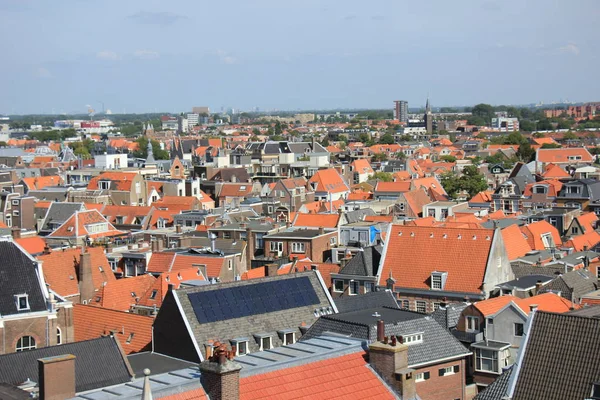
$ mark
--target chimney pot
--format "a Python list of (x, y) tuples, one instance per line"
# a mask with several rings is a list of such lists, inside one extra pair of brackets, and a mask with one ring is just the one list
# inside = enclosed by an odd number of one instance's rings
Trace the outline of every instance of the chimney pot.
[(538, 308), (538, 304), (531, 304), (529, 307), (531, 312), (532, 311), (533, 311), (537, 309)]
[(383, 342), (385, 337), (385, 327), (384, 322), (383, 320), (379, 320), (377, 323), (377, 340), (381, 342)]

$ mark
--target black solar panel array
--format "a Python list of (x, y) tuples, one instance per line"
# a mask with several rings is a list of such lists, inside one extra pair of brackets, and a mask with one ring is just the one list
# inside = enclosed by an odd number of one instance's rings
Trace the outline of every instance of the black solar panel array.
[(231, 287), (188, 294), (188, 298), (192, 306), (198, 321), (202, 323), (206, 323), (231, 319), (301, 307), (321, 303), (308, 277), (298, 277), (298, 278), (270, 281), (253, 284)]

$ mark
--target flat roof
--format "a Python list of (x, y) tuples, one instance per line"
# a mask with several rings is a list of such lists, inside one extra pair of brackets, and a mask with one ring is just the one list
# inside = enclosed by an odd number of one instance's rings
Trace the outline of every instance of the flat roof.
[(394, 323), (407, 321), (415, 319), (423, 318), (425, 314), (399, 309), (383, 307), (376, 307), (363, 310), (334, 314), (323, 317), (328, 319), (371, 326), (376, 324), (378, 320), (382, 320), (388, 323)]

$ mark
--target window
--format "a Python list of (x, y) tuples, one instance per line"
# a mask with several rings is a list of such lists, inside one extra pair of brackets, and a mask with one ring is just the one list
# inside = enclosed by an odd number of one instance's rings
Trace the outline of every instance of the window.
[(154, 300), (156, 298), (158, 291), (156, 290), (152, 290), (150, 297), (150, 299)]
[(442, 276), (438, 274), (432, 274), (431, 279), (431, 288), (435, 290), (441, 290), (442, 288)]
[(29, 310), (30, 308), (28, 300), (28, 295), (26, 294), (20, 294), (22, 295), (17, 295), (15, 296), (17, 309), (18, 311)]
[(575, 235), (575, 234), (579, 234), (579, 228), (577, 227), (572, 227), (571, 232), (571, 233)]
[(426, 302), (424, 301), (416, 301), (416, 311), (422, 313), (426, 313)]
[(304, 253), (305, 251), (305, 243), (303, 242), (292, 242), (292, 252), (295, 253)]
[(452, 375), (459, 372), (459, 365), (454, 365), (456, 366), (452, 366), (439, 369), (439, 376), (443, 376)]
[(101, 190), (108, 190), (110, 187), (110, 181), (99, 181), (98, 184), (98, 188)]
[(260, 349), (261, 351), (266, 350), (268, 350), (272, 348), (272, 339), (269, 335), (268, 337), (265, 337), (261, 338), (260, 343), (261, 344)]
[(226, 231), (224, 232), (223, 233), (223, 238), (226, 239), (231, 239), (231, 232), (227, 231)]
[(555, 247), (555, 243), (554, 241), (551, 233), (545, 233), (540, 236), (545, 247), (546, 248), (551, 248)]
[(56, 343), (57, 345), (61, 345), (62, 343), (62, 333), (60, 328), (58, 326), (57, 328), (57, 332)]
[(331, 245), (335, 245), (337, 242), (337, 238), (335, 237), (331, 237), (330, 239), (330, 243)]
[(30, 336), (24, 336), (20, 338), (19, 339), (16, 346), (16, 352), (19, 352), (29, 350), (36, 349), (36, 343), (34, 338)]
[(499, 373), (498, 364), (498, 353), (495, 351), (484, 349), (480, 349), (476, 348), (475, 353), (476, 362), (475, 369), (478, 371)]
[(333, 280), (334, 292), (343, 292), (344, 290), (344, 281), (339, 279), (335, 279)]
[(272, 252), (282, 252), (283, 248), (283, 242), (270, 242), (270, 246), (269, 244), (270, 250)]
[(418, 334), (403, 335), (403, 338), (404, 344), (409, 345), (413, 344), (422, 343), (423, 339), (423, 334), (421, 333), (416, 333)]
[(235, 343), (236, 347), (236, 355), (239, 356), (245, 355), (248, 354), (248, 342), (246, 341), (239, 341)]
[(284, 334), (284, 345), (290, 345), (295, 343), (295, 333), (293, 332), (289, 332)]
[(434, 311), (438, 310), (441, 306), (441, 303), (439, 302), (434, 302), (433, 305), (433, 309)]
[(524, 325), (521, 323), (515, 323), (514, 326), (514, 336), (520, 337), (523, 336), (524, 330)]
[(487, 320), (487, 324), (489, 325), (493, 325), (494, 324), (494, 320), (492, 318), (488, 318)]
[(581, 191), (581, 187), (579, 186), (567, 186), (567, 193), (570, 194), (579, 194)]
[(429, 371), (418, 373), (415, 376), (415, 382), (420, 382), (431, 379), (430, 378), (430, 372)]
[(547, 192), (547, 187), (538, 185), (534, 187), (534, 193), (537, 194), (546, 194)]
[(13, 216), (15, 216), (15, 217), (20, 215), (19, 211), (17, 210), (13, 210)]
[(228, 262), (228, 270), (232, 270), (233, 264), (233, 260), (229, 259)]
[(401, 308), (407, 310), (411, 309), (410, 308), (410, 304), (409, 300), (400, 300)]
[(466, 330), (469, 332), (479, 332), (479, 318), (475, 316), (467, 316), (466, 319)]
[(359, 293), (360, 287), (360, 282), (358, 281), (350, 281), (349, 290), (350, 295), (355, 295)]
[(364, 291), (365, 293), (374, 292), (375, 286), (373, 282), (364, 282)]

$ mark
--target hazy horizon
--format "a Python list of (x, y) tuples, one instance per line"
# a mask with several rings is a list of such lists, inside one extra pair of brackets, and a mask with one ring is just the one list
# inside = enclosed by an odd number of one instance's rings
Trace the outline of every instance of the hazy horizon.
[(51, 3), (38, 0), (1, 0), (0, 5), (0, 29), (5, 45), (0, 71), (3, 81), (0, 114), (36, 114), (85, 113), (88, 104), (100, 112), (103, 104), (114, 113), (187, 112), (191, 107), (208, 105), (215, 112), (222, 107), (249, 110), (256, 106), (263, 110), (391, 109), (395, 99), (407, 100), (411, 108), (423, 107), (428, 94), (434, 107), (478, 104), (526, 104), (564, 100), (580, 102), (599, 100), (600, 84), (595, 67), (600, 56), (599, 29), (600, 2), (591, 0), (573, 1), (470, 1), (457, 3), (440, 0), (420, 3), (401, 1), (278, 1), (270, 0), (214, 2), (185, 0), (111, 1), (65, 0)]

